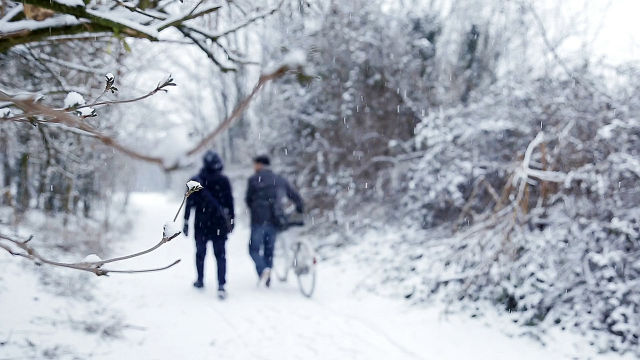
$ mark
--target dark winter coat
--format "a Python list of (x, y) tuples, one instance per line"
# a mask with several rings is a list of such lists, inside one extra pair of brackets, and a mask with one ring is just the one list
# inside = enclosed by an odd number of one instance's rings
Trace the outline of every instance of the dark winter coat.
[(250, 210), (251, 216), (251, 225), (277, 225), (274, 210), (274, 206), (281, 206), (280, 200), (285, 195), (294, 203), (298, 212), (303, 212), (303, 201), (299, 194), (290, 184), (287, 180), (274, 173), (269, 169), (262, 169), (249, 178), (245, 200)]
[(220, 210), (225, 211), (229, 219), (235, 219), (234, 207), (231, 186), (228, 178), (222, 174), (222, 162), (216, 154), (216, 158), (208, 162), (205, 156), (205, 164), (198, 175), (191, 179), (197, 181), (203, 186), (203, 189), (192, 194), (187, 200), (184, 218), (187, 225), (190, 214), (192, 208), (195, 208), (194, 235), (196, 239), (212, 239), (224, 237), (228, 234), (228, 230), (227, 219), (220, 214)]

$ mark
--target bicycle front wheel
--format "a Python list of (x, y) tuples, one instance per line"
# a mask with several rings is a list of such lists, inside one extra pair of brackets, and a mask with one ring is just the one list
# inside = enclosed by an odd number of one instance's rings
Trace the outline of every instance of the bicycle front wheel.
[(294, 264), (293, 268), (297, 277), (299, 288), (302, 294), (307, 297), (311, 297), (315, 288), (316, 278), (316, 268), (317, 260), (315, 254), (315, 252), (308, 242), (304, 241), (300, 241), (296, 244), (295, 251)]

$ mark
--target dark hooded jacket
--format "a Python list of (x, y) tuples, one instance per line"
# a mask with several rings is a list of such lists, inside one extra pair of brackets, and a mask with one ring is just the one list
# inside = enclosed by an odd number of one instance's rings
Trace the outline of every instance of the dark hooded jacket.
[(288, 197), (295, 205), (298, 212), (303, 213), (303, 201), (299, 194), (290, 184), (287, 180), (274, 173), (270, 169), (266, 168), (257, 172), (249, 178), (245, 200), (250, 210), (252, 225), (277, 225), (275, 210), (275, 206), (281, 206), (281, 200), (283, 196)]
[(192, 207), (195, 210), (194, 235), (196, 239), (206, 239), (225, 238), (228, 233), (228, 228), (227, 221), (220, 211), (226, 212), (228, 218), (235, 219), (233, 200), (231, 186), (228, 178), (222, 174), (223, 164), (221, 159), (216, 152), (208, 152), (205, 156), (204, 161), (204, 165), (197, 176), (194, 176), (191, 180), (198, 181), (203, 187), (203, 189), (192, 194), (187, 200), (184, 218), (187, 225)]

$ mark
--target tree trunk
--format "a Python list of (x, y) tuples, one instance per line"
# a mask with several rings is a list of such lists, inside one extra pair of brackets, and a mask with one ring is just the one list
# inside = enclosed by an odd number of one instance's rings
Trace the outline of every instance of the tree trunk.
[(29, 207), (30, 198), (29, 187), (29, 152), (24, 152), (21, 156), (19, 162), (19, 171), (17, 197), (17, 203), (18, 211), (22, 212), (27, 210)]
[(8, 146), (7, 135), (5, 131), (1, 131), (0, 144), (4, 150), (2, 162), (2, 170), (3, 174), (2, 189), (3, 189), (0, 201), (4, 205), (13, 206), (13, 203), (11, 193), (11, 187), (12, 181), (11, 177), (12, 171), (11, 164), (9, 160), (9, 151)]

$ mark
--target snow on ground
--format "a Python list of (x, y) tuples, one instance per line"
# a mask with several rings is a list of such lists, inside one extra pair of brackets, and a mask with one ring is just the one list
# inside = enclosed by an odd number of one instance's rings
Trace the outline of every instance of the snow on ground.
[[(575, 347), (579, 342), (565, 334), (545, 347), (530, 338), (510, 337), (503, 332), (511, 325), (502, 318), (475, 320), (461, 314), (443, 315), (443, 306), (415, 307), (354, 289), (367, 271), (345, 258), (340, 261), (320, 263), (315, 295), (310, 300), (301, 296), (294, 281), (274, 284), (271, 290), (256, 288), (257, 277), (248, 253), (249, 230), (246, 223), (240, 222), (228, 242), (228, 299), (220, 302), (216, 297), (215, 268), (211, 248), (206, 261), (205, 290), (199, 291), (191, 286), (195, 276), (192, 240), (179, 236), (153, 253), (119, 266), (129, 268), (140, 268), (165, 265), (180, 257), (184, 261), (165, 272), (133, 275), (116, 274), (99, 278), (89, 275), (90, 289), (78, 289), (75, 297), (59, 297), (43, 291), (34, 272), (24, 270), (32, 267), (18, 259), (10, 259), (3, 254), (0, 267), (0, 359), (52, 358), (57, 359), (423, 359), (542, 359), (588, 358), (590, 349)], [(161, 237), (164, 223), (172, 217), (181, 199), (142, 192), (131, 197), (135, 218), (133, 232), (113, 250), (119, 254), (142, 249), (156, 243)], [(601, 358), (617, 358), (611, 354)]]

